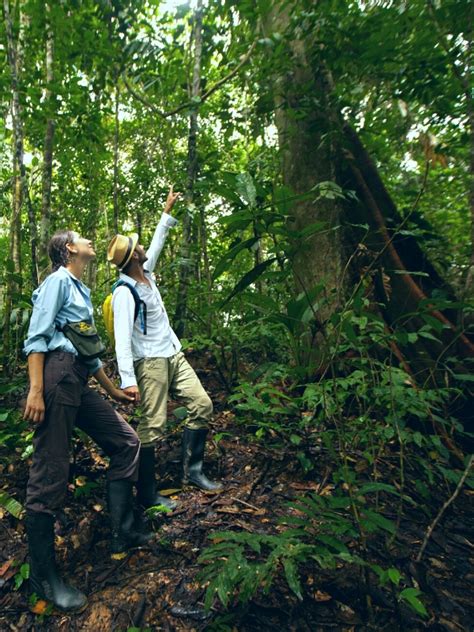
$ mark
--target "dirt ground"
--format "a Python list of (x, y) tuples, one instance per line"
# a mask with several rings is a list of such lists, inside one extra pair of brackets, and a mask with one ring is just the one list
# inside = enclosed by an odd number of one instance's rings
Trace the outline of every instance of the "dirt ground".
[[(213, 431), (226, 434), (217, 444), (209, 442), (207, 473), (224, 481), (225, 491), (211, 496), (197, 490), (180, 490), (180, 429), (172, 425), (158, 452), (160, 487), (180, 502), (172, 515), (160, 515), (155, 522), (156, 539), (149, 548), (132, 552), (120, 562), (111, 560), (108, 553), (108, 524), (104, 499), (106, 463), (91, 443), (75, 440), (71, 484), (64, 510), (56, 522), (58, 562), (66, 578), (89, 595), (89, 607), (80, 615), (70, 616), (62, 614), (36, 615), (28, 610), (27, 582), (15, 590), (15, 576), (28, 554), (23, 524), (5, 512), (0, 522), (0, 631), (83, 631), (100, 632), (136, 630), (171, 631), (213, 630), (217, 632), (283, 630), (297, 631), (354, 630), (433, 630), (458, 632), (470, 630), (474, 619), (472, 584), (474, 549), (474, 524), (472, 520), (472, 493), (464, 491), (443, 518), (431, 539), (420, 564), (414, 560), (433, 515), (414, 511), (403, 516), (399, 537), (389, 549), (375, 538), (369, 552), (380, 566), (395, 565), (420, 588), (430, 617), (424, 622), (405, 606), (399, 606), (388, 592), (372, 586), (369, 596), (361, 590), (360, 570), (350, 567), (323, 571), (315, 565), (302, 568), (303, 600), (296, 598), (283, 579), (277, 579), (268, 595), (259, 594), (247, 605), (234, 604), (226, 612), (217, 600), (209, 613), (203, 607), (205, 588), (198, 582), (198, 557), (214, 531), (238, 531), (273, 534), (282, 528), (278, 520), (288, 512), (287, 502), (308, 491), (320, 492), (326, 486), (331, 465), (327, 453), (315, 457), (321, 465), (305, 477), (291, 449), (268, 448), (249, 438), (226, 405), (225, 395), (202, 369), (201, 376), (217, 405)], [(16, 455), (2, 475), (2, 487), (22, 503), (29, 465)], [(371, 602), (371, 618), (367, 616), (367, 602)]]

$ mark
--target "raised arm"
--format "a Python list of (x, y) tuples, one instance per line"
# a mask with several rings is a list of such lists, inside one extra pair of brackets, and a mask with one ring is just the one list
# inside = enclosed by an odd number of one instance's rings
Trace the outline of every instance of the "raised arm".
[(157, 226), (150, 246), (146, 253), (147, 259), (143, 267), (150, 272), (153, 272), (166, 240), (170, 228), (174, 226), (178, 223), (170, 214), (180, 194), (179, 192), (173, 192), (173, 186), (171, 186), (168, 195), (164, 211)]

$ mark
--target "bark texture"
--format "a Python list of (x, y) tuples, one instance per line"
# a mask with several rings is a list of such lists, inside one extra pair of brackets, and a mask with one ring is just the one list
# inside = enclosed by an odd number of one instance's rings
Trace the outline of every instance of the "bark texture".
[(45, 76), (46, 82), (44, 92), (44, 106), (46, 114), (46, 121), (43, 150), (42, 190), (41, 213), (39, 243), (39, 263), (42, 275), (49, 268), (47, 248), (51, 230), (51, 201), (52, 179), (53, 152), (56, 121), (54, 116), (55, 100), (52, 87), (54, 80), (54, 37), (51, 19), (51, 4), (45, 3), (46, 17)]
[[(333, 125), (330, 118), (329, 87), (324, 69), (314, 59), (314, 43), (312, 38), (297, 39), (297, 32), (293, 30), (288, 46), (288, 64), (274, 79), (275, 120), (278, 131), (283, 181), (291, 190), (294, 195), (308, 195), (294, 204), (289, 229), (301, 231), (317, 223), (321, 223), (321, 229), (304, 239), (296, 240), (293, 267), (297, 291), (309, 292), (315, 284), (324, 282), (328, 303), (320, 315), (325, 319), (337, 308), (338, 302), (336, 289), (340, 287), (345, 258), (340, 227), (341, 207), (337, 201), (326, 197), (322, 183), (335, 183), (337, 155), (333, 140)], [(270, 34), (274, 32), (288, 33), (291, 21), (292, 3), (276, 3), (265, 21), (264, 29)]]
[[(10, 72), (11, 93), (12, 141), (13, 150), (12, 161), (12, 201), (10, 223), (10, 272), (14, 274), (9, 276), (6, 284), (3, 335), (3, 369), (7, 371), (11, 345), (13, 295), (21, 290), (21, 245), (22, 229), (21, 214), (23, 203), (28, 196), (26, 173), (24, 162), (24, 136), (22, 114), (22, 106), (20, 98), (20, 84), (23, 65), (25, 33), (28, 26), (28, 16), (23, 10), (23, 1), (18, 4), (19, 15), (18, 34), (15, 39), (13, 21), (10, 4), (10, 0), (4, 0), (3, 5), (7, 45), (7, 54)], [(36, 254), (33, 250), (32, 270), (34, 270)], [(35, 228), (30, 216), (30, 227)], [(32, 209), (30, 204), (29, 211), (31, 216)], [(35, 234), (33, 234), (33, 245), (35, 242)]]

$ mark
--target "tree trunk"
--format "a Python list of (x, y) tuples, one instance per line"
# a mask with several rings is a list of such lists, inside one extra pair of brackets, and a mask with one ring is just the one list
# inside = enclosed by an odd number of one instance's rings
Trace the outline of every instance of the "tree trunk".
[(46, 122), (43, 151), (42, 190), (41, 216), (40, 225), (39, 250), (39, 262), (42, 277), (49, 266), (47, 248), (50, 237), (51, 209), (52, 170), (54, 138), (56, 122), (54, 117), (55, 103), (52, 87), (54, 79), (54, 37), (51, 19), (51, 4), (45, 3), (46, 17), (46, 40), (45, 55), (46, 85), (43, 93), (46, 116)]
[[(328, 182), (334, 184), (336, 177), (336, 153), (333, 144), (332, 124), (328, 113), (329, 109), (327, 80), (322, 68), (311, 66), (313, 42), (307, 37), (303, 40), (294, 39), (289, 44), (288, 54), (291, 61), (291, 67), (274, 77), (275, 122), (278, 130), (283, 180), (295, 195), (309, 195), (294, 204), (289, 229), (301, 231), (317, 223), (321, 223), (321, 229), (304, 240), (295, 241), (295, 255), (293, 259), (293, 269), (297, 291), (309, 292), (317, 283), (324, 283), (327, 304), (320, 314), (325, 320), (338, 308), (337, 290), (340, 286), (344, 261), (343, 244), (339, 227), (341, 210), (339, 203), (318, 192), (318, 185)], [(288, 32), (291, 19), (291, 3), (279, 3), (274, 5), (266, 21), (265, 28), (270, 35), (273, 31), (281, 33)]]
[(115, 234), (119, 232), (118, 228), (119, 214), (119, 130), (120, 132), (119, 117), (120, 89), (119, 83), (120, 71), (117, 69), (115, 76), (115, 108), (114, 131), (114, 147), (113, 170), (113, 225)]
[[(433, 290), (441, 288), (454, 299), (453, 293), (428, 260), (416, 240), (388, 229), (386, 220), (390, 218), (390, 225), (400, 226), (402, 219), (375, 166), (357, 134), (342, 118), (332, 102), (332, 88), (330, 74), (316, 62), (314, 45), (308, 37), (303, 41), (290, 41), (290, 62), (286, 74), (275, 77), (275, 118), (279, 134), (284, 182), (297, 194), (305, 194), (321, 181), (337, 182), (342, 188), (356, 190), (360, 203), (350, 206), (351, 223), (369, 224), (370, 230), (367, 243), (381, 272), (389, 274), (392, 296), (378, 294), (377, 300), (384, 304), (384, 315), (389, 325), (402, 322), (407, 329), (415, 331), (423, 324), (414, 316), (422, 302), (433, 317), (443, 325), (440, 343), (422, 339), (405, 351), (424, 379), (435, 371), (444, 350), (452, 347), (465, 357), (474, 355), (474, 347), (467, 337), (454, 326), (456, 314), (440, 310), (428, 303)], [(345, 249), (357, 247), (357, 241), (351, 243), (346, 232), (343, 239), (337, 227), (342, 219), (339, 206), (331, 201), (308, 199), (295, 204), (293, 227), (302, 230), (315, 221), (324, 221), (329, 232), (314, 234), (293, 258), (298, 286), (307, 290), (323, 280), (329, 289), (337, 288), (341, 281)], [(278, 13), (274, 6), (267, 22), (267, 31), (288, 32), (290, 5), (286, 2)], [(321, 314), (323, 320), (338, 307), (337, 301), (330, 301), (325, 314)], [(427, 276), (414, 276), (411, 271), (423, 271)], [(337, 140), (337, 146), (330, 144), (329, 138)], [(309, 59), (317, 66), (312, 68)]]
[(187, 318), (188, 292), (189, 281), (193, 268), (191, 260), (192, 230), (192, 225), (194, 213), (194, 187), (198, 168), (197, 153), (198, 109), (198, 101), (201, 91), (201, 81), (200, 77), (201, 71), (202, 43), (202, 0), (198, 0), (197, 6), (194, 14), (193, 37), (193, 45), (194, 59), (191, 92), (191, 100), (196, 102), (196, 106), (191, 113), (189, 119), (188, 148), (186, 184), (184, 199), (186, 210), (183, 221), (183, 229), (182, 244), (180, 252), (180, 265), (177, 303), (174, 318), (174, 327), (179, 338), (184, 335)]
[(15, 274), (7, 277), (5, 297), (3, 344), (3, 371), (8, 369), (8, 359), (11, 353), (11, 323), (13, 300), (13, 295), (21, 290), (21, 212), (23, 201), (27, 194), (26, 172), (24, 164), (24, 149), (22, 111), (20, 99), (20, 79), (23, 66), (23, 58), (25, 31), (29, 22), (29, 18), (23, 10), (23, 2), (19, 3), (19, 28), (17, 41), (15, 41), (9, 0), (3, 1), (7, 47), (7, 53), (10, 70), (10, 78), (12, 95), (11, 102), (11, 111), (13, 132), (12, 137), (13, 152), (12, 161), (12, 209), (10, 223), (10, 267), (9, 272)]
[[(366, 243), (375, 254), (378, 267), (389, 275), (392, 293), (389, 297), (379, 294), (378, 298), (385, 306), (384, 311), (387, 323), (399, 322), (403, 318), (409, 317), (411, 322), (407, 320), (406, 328), (416, 330), (420, 324), (414, 317), (414, 313), (418, 310), (420, 302), (426, 302), (434, 290), (442, 288), (449, 298), (456, 300), (451, 289), (438, 274), (420, 247), (415, 238), (388, 232), (386, 219), (394, 226), (401, 226), (402, 219), (374, 164), (355, 131), (346, 122), (343, 126), (344, 139), (346, 150), (346, 170), (341, 173), (341, 185), (348, 188), (355, 189), (362, 204), (351, 208), (351, 216), (357, 223), (368, 223), (371, 229)], [(456, 320), (456, 313), (448, 311), (441, 311), (433, 307), (429, 313), (446, 327), (442, 335), (442, 344), (429, 343), (424, 345), (422, 352), (413, 346), (417, 362), (421, 364), (419, 369), (432, 367), (433, 360), (438, 364), (439, 355), (445, 346), (454, 344), (461, 355), (467, 357), (474, 355), (474, 346), (464, 334), (459, 332), (454, 324)], [(410, 271), (423, 272), (427, 276), (414, 277)]]

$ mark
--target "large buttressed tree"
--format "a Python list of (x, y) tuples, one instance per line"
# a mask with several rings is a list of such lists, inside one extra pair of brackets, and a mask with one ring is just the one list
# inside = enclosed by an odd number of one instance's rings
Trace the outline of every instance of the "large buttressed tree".
[[(472, 8), (468, 3), (448, 2), (380, 3), (287, 1), (277, 3), (259, 2), (268, 55), (263, 60), (262, 84), (274, 94), (274, 120), (278, 129), (283, 181), (299, 199), (293, 204), (289, 224), (305, 234), (304, 244), (299, 239), (292, 261), (297, 288), (307, 291), (320, 282), (339, 299), (348, 295), (346, 263), (353, 274), (352, 287), (360, 274), (370, 273), (374, 291), (389, 325), (403, 321), (408, 330), (418, 330), (423, 323), (412, 315), (420, 309), (435, 322), (443, 344), (424, 339), (413, 349), (424, 365), (430, 367), (446, 343), (455, 344), (464, 357), (472, 356), (474, 347), (458, 321), (461, 314), (443, 311), (443, 301), (469, 295), (471, 283), (472, 242), (460, 227), (472, 221), (472, 100), (468, 90), (470, 30), (472, 26)], [(459, 220), (451, 215), (453, 226), (461, 229), (450, 237), (463, 252), (461, 270), (438, 256), (432, 263), (429, 256), (437, 252), (429, 243), (441, 217), (449, 215), (443, 200), (434, 199), (433, 192), (450, 171), (467, 194), (459, 205)], [(319, 314), (323, 318), (339, 308), (336, 300)], [(462, 141), (470, 139), (470, 146), (462, 147)], [(454, 281), (455, 291), (446, 280)]]

